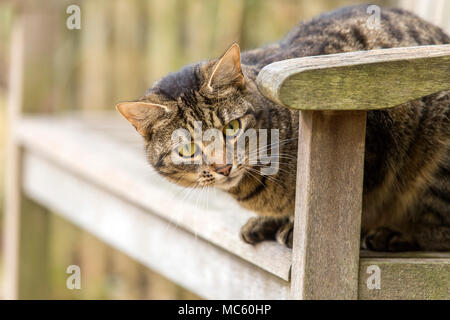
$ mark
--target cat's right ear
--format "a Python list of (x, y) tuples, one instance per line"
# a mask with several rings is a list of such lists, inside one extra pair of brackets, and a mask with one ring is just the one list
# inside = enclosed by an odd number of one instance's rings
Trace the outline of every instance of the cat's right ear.
[(137, 102), (123, 102), (116, 105), (116, 109), (131, 123), (142, 136), (146, 136), (146, 129), (150, 126), (165, 113), (169, 111), (167, 107), (162, 105), (146, 102), (139, 101)]

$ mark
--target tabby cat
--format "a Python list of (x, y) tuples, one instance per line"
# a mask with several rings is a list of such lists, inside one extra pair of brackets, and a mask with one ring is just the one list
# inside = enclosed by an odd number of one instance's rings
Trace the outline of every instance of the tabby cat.
[[(255, 85), (256, 76), (263, 67), (273, 62), (291, 58), (384, 48), (444, 44), (450, 44), (450, 38), (440, 29), (412, 14), (400, 9), (382, 9), (380, 28), (372, 30), (367, 27), (367, 6), (351, 6), (320, 15), (308, 22), (301, 23), (278, 42), (240, 54), (239, 45), (233, 44), (221, 58), (189, 65), (157, 82), (138, 101), (120, 103), (117, 107), (120, 113), (128, 119), (145, 139), (148, 160), (157, 172), (174, 183), (187, 187), (214, 186), (232, 195), (242, 206), (260, 214), (243, 225), (241, 232), (242, 239), (251, 244), (273, 239), (292, 248), (298, 126), (298, 112), (278, 106), (261, 95)], [(450, 251), (450, 91), (444, 91), (390, 109), (369, 111), (367, 115), (367, 124), (361, 247), (381, 251), (432, 250)], [(214, 159), (204, 163), (176, 164), (170, 156), (173, 151), (172, 132), (179, 128), (185, 128), (193, 135), (195, 121), (200, 121), (203, 128), (216, 128), (224, 132), (222, 143), (227, 145), (229, 136), (239, 135), (251, 128), (279, 129), (279, 171), (274, 175), (261, 174), (262, 165), (243, 163), (226, 164), (223, 159)], [(202, 152), (204, 146), (190, 143), (176, 150), (182, 157), (209, 157)]]

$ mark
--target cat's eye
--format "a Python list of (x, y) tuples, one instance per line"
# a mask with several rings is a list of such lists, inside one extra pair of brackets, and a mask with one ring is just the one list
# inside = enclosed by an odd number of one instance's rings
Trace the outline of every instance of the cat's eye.
[(180, 156), (186, 158), (190, 158), (192, 157), (197, 153), (198, 149), (197, 145), (194, 143), (188, 143), (190, 144), (181, 145), (183, 146), (178, 147), (178, 152)]
[(225, 136), (229, 137), (233, 137), (236, 136), (239, 131), (241, 127), (241, 125), (240, 120), (236, 119), (230, 122), (223, 128), (223, 132)]

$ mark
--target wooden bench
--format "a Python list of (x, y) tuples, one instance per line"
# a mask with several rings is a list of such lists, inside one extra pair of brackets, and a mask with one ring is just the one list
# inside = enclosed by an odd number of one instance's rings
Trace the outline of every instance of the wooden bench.
[[(298, 178), (297, 197), (294, 249), (290, 250), (274, 242), (266, 242), (253, 247), (239, 240), (239, 228), (253, 214), (240, 208), (228, 197), (211, 191), (209, 201), (193, 194), (183, 194), (183, 190), (159, 177), (146, 163), (140, 140), (131, 127), (115, 114), (69, 114), (63, 117), (20, 116), (23, 42), (20, 28), (16, 28), (13, 46), (14, 53), (11, 69), (10, 132), (5, 226), (5, 298), (17, 298), (20, 209), (18, 194), (23, 193), (140, 262), (203, 297), (213, 299), (279, 299), (296, 298), (307, 299), (338, 298), (349, 299), (408, 298), (421, 299), (450, 298), (450, 253), (412, 253), (392, 254), (359, 252), (365, 119), (365, 110), (389, 107), (437, 91), (449, 89), (450, 46), (395, 49), (288, 60), (265, 67), (257, 80), (263, 94), (283, 105), (301, 109)], [(368, 267), (374, 265), (381, 269), (381, 289), (368, 289)], [(304, 82), (315, 86), (313, 91), (305, 91)], [(382, 98), (390, 92), (393, 100)], [(325, 87), (321, 79), (329, 79)], [(420, 70), (413, 79), (414, 70)], [(339, 89), (347, 88), (345, 94)]]

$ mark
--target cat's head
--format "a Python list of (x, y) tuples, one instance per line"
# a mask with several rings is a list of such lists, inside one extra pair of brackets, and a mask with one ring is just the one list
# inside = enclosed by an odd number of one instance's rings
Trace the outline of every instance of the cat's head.
[[(186, 66), (179, 71), (168, 75), (156, 82), (139, 101), (119, 103), (117, 109), (136, 129), (144, 138), (147, 144), (146, 150), (149, 162), (160, 174), (179, 185), (192, 187), (215, 186), (226, 190), (236, 185), (242, 178), (246, 170), (252, 170), (246, 159), (238, 158), (237, 151), (227, 157), (227, 145), (236, 147), (238, 138), (247, 130), (256, 127), (256, 120), (254, 110), (250, 102), (245, 98), (248, 93), (248, 87), (241, 66), (239, 45), (233, 44), (221, 58)], [(188, 138), (181, 142), (175, 138), (177, 133), (188, 133)], [(214, 138), (206, 139), (202, 135), (210, 128)], [(219, 145), (223, 152), (214, 149), (212, 143), (215, 147)], [(194, 131), (201, 126), (200, 136)], [(249, 157), (248, 153), (242, 157)]]

